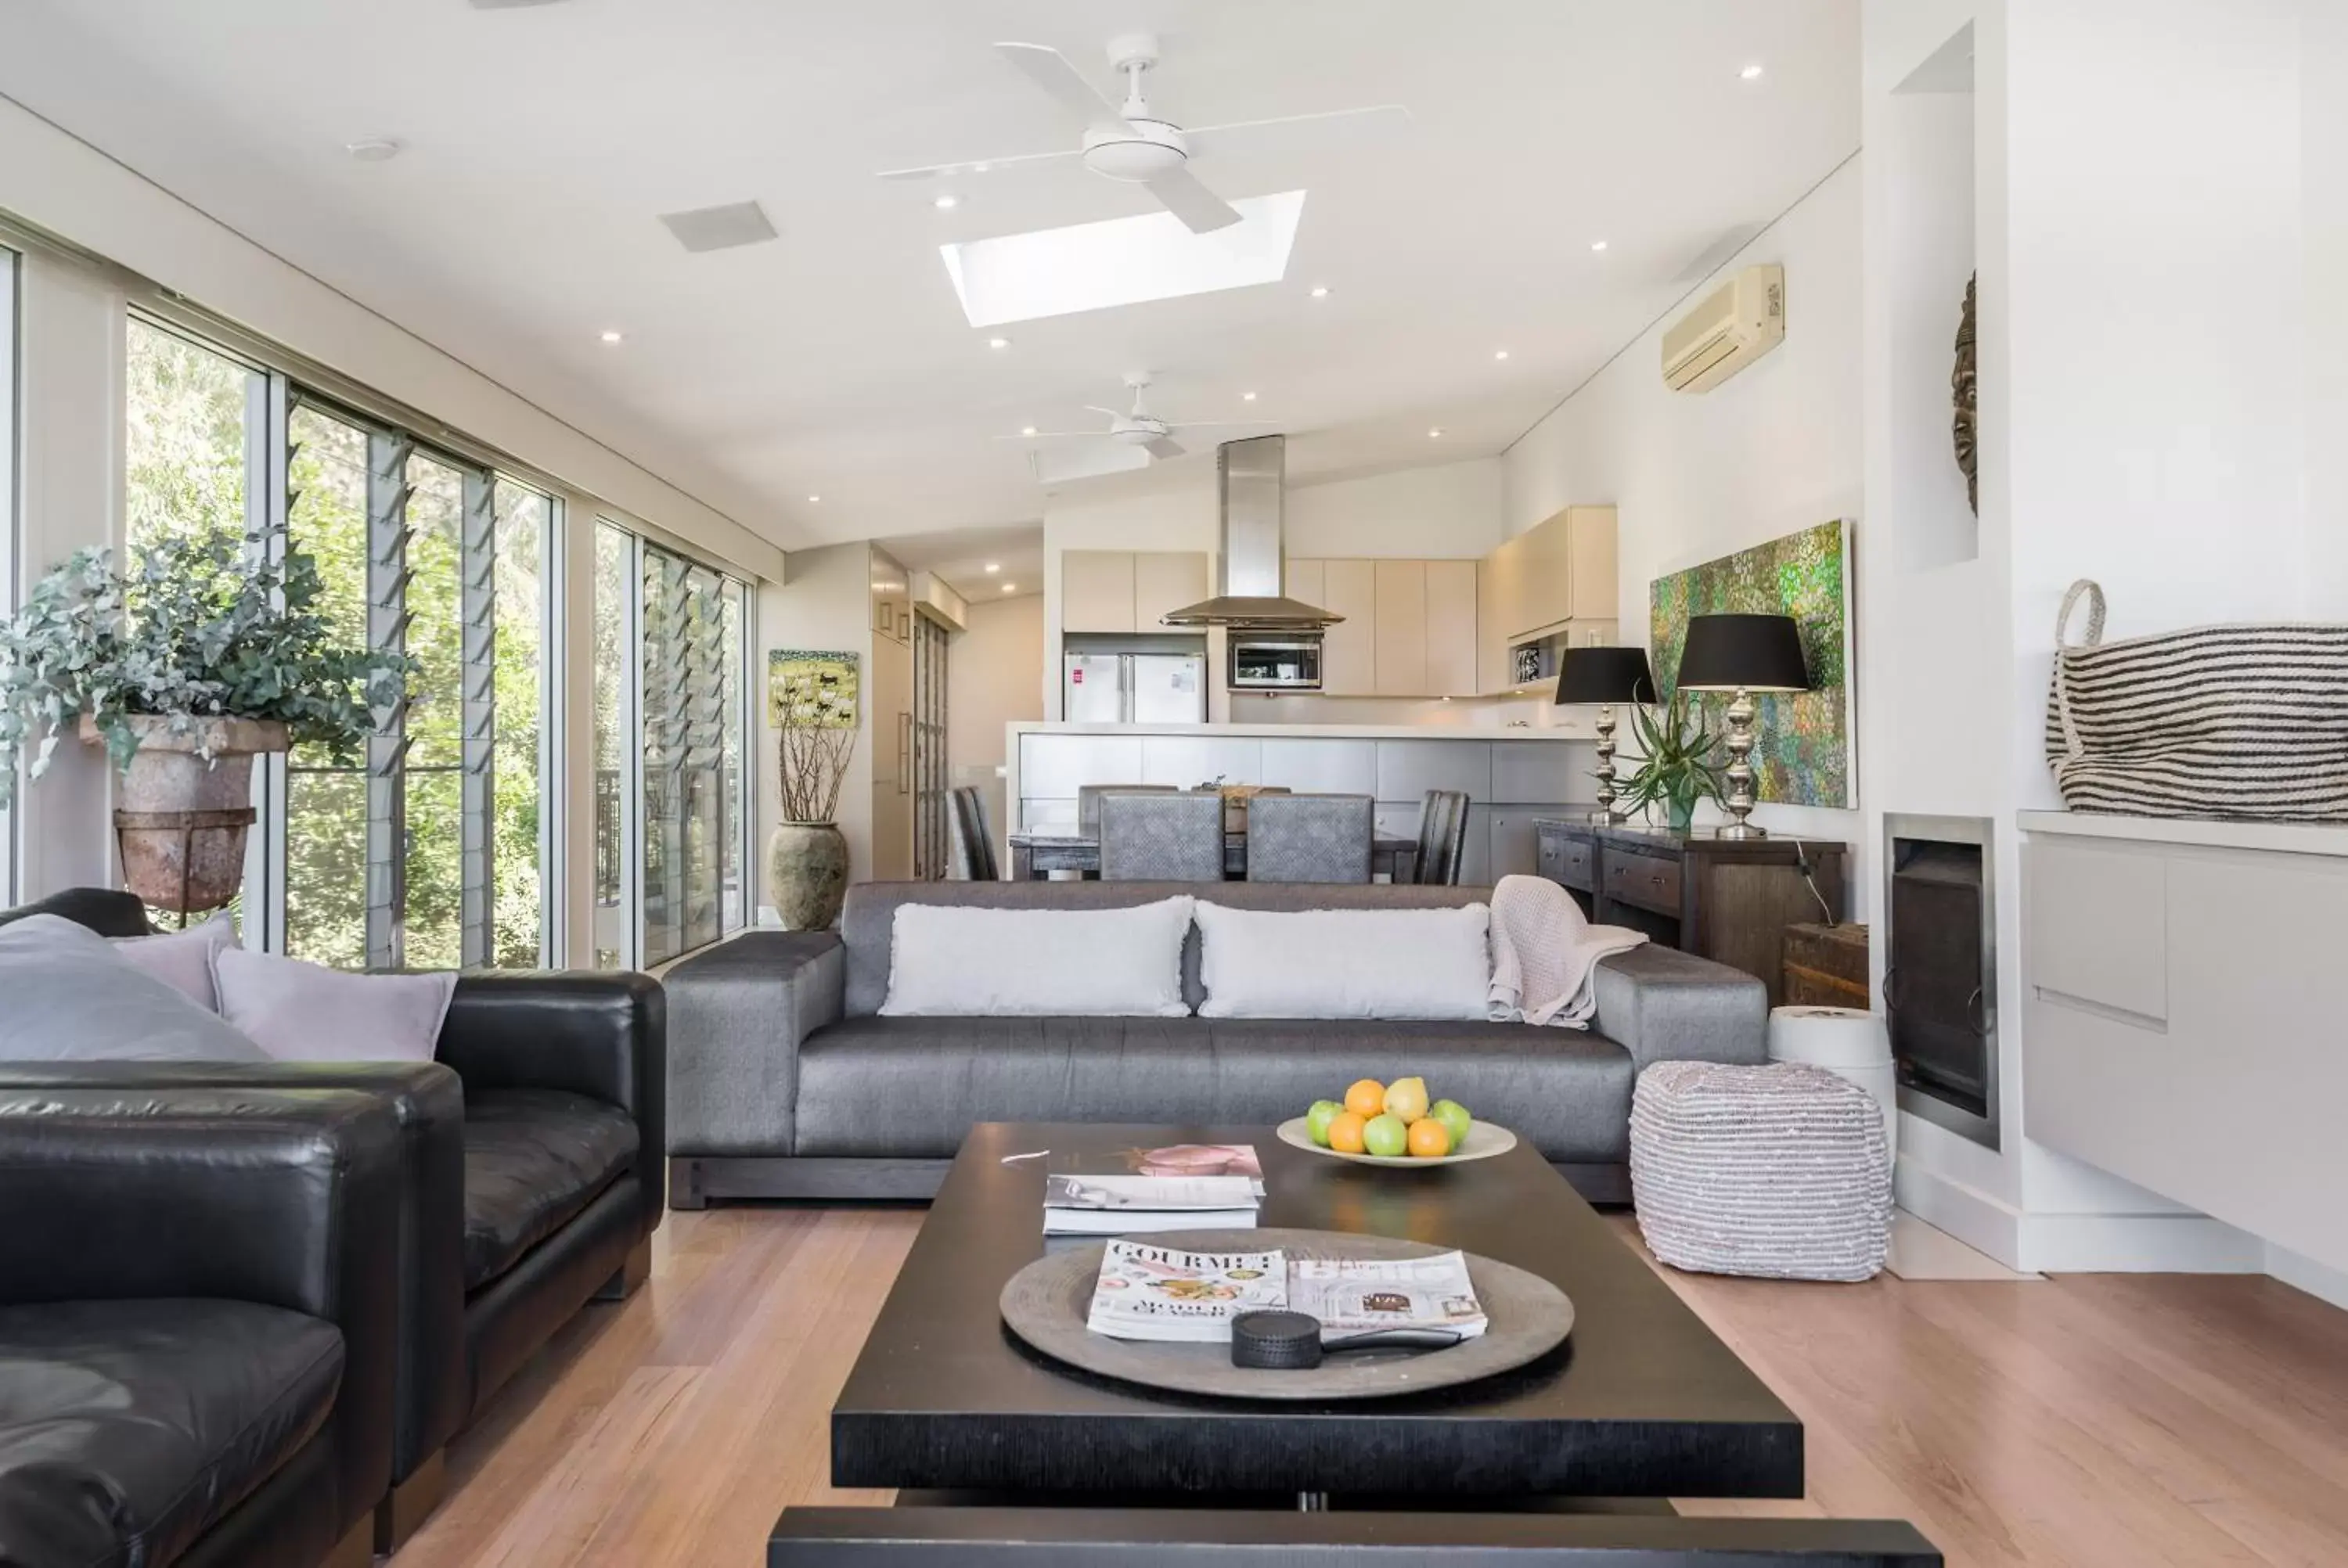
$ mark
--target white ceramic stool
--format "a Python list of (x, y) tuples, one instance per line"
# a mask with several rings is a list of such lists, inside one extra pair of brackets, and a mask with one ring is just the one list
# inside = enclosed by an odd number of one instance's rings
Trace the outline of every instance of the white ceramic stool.
[(1882, 1110), (1888, 1154), (1896, 1163), (1898, 1129), (1897, 1075), (1884, 1021), (1873, 1013), (1859, 1009), (1820, 1006), (1788, 1006), (1773, 1009), (1769, 1020), (1767, 1052), (1769, 1061), (1822, 1067), (1869, 1091)]

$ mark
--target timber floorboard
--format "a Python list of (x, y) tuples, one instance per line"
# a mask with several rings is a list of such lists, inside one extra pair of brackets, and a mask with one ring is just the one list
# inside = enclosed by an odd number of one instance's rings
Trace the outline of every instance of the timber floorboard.
[[(1963, 1568), (2023, 1563), (2075, 1568), (2348, 1563), (2348, 1316), (2275, 1281), (2254, 1276), (2065, 1276), (2044, 1281), (1877, 1281), (1818, 1286), (1658, 1271), (1804, 1419), (1808, 1495), (1787, 1501), (1679, 1501), (1684, 1512), (1906, 1517)], [(625, 1304), (589, 1306), (450, 1448), (448, 1501), (395, 1560), (396, 1568), (754, 1567), (775, 1515), (788, 1503), (887, 1501), (887, 1492), (837, 1491), (827, 1484), (829, 1409), (922, 1219), (921, 1207), (788, 1205), (672, 1213), (655, 1237), (652, 1279)]]

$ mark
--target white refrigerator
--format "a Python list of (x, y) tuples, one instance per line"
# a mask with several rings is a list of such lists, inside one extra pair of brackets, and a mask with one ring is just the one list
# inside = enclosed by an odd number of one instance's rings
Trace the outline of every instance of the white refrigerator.
[(1069, 653), (1064, 656), (1064, 716), (1070, 723), (1195, 723), (1206, 722), (1205, 660), (1202, 654), (1105, 653)]

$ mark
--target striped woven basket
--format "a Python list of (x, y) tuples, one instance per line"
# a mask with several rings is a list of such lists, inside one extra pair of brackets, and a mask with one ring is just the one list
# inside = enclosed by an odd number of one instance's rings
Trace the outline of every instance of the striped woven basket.
[[(2065, 803), (2073, 810), (2163, 816), (2244, 817), (2302, 821), (2348, 821), (2348, 624), (2235, 623), (2104, 642), (2105, 599), (2099, 585), (2084, 579), (2072, 586), (2063, 600), (2045, 732), (2046, 753)], [(2084, 643), (2069, 642), (2069, 623), (2082, 600), (2090, 611)]]

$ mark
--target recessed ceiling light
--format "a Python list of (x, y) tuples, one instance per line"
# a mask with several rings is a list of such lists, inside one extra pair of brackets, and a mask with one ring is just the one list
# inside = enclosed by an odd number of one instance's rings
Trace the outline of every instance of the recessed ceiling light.
[(599, 333), (600, 342), (607, 345), (615, 345), (623, 342), (623, 335), (619, 330), (606, 329)]
[(1002, 569), (999, 562), (985, 562), (983, 568), (983, 571), (987, 574), (992, 575), (999, 573)]
[(1762, 64), (1755, 63), (1745, 66), (1739, 73), (1741, 79), (1747, 81), (1758, 80), (1765, 73)]
[(1610, 243), (1604, 240), (1599, 240), (1591, 242), (1590, 249), (1594, 252), (1602, 252), (1607, 251)]
[(1441, 438), (1445, 432), (1439, 427), (1431, 427), (1427, 433), (1428, 438)]
[(982, 161), (972, 165), (971, 169), (973, 173), (983, 174), (989, 171), (991, 164), (987, 162)]
[(1311, 298), (1319, 299), (1326, 297), (1330, 291), (1326, 285), (1314, 285), (1309, 291)]
[(1249, 402), (1257, 401), (1258, 394), (1253, 391), (1246, 391), (1241, 394), (1242, 401)]
[(1021, 436), (1029, 437), (1035, 436), (1038, 433), (1038, 428), (1033, 425), (1022, 426)]
[(940, 210), (951, 210), (958, 205), (958, 198), (952, 193), (939, 195), (933, 200), (933, 206)]
[(988, 345), (990, 349), (1000, 351), (1010, 347), (1010, 340), (1005, 337), (997, 336), (988, 339)]
[(808, 504), (817, 504), (820, 503), (822, 497), (819, 494), (809, 494), (807, 497)]
[(1509, 357), (1509, 352), (1506, 349), (1499, 349), (1495, 351), (1494, 357), (1496, 361), (1507, 361)]
[(396, 138), (386, 137), (369, 137), (353, 140), (345, 144), (345, 153), (355, 160), (366, 162), (380, 162), (395, 158), (404, 149), (404, 144)]
[(1004, 593), (1011, 593), (1016, 591), (1017, 584), (1014, 582), (1005, 582), (1001, 585), (1001, 591)]

